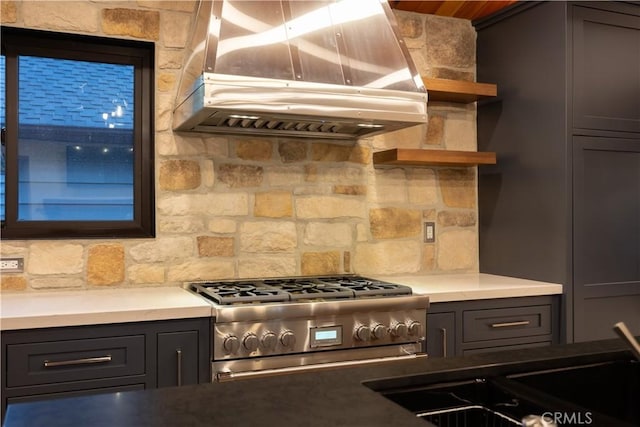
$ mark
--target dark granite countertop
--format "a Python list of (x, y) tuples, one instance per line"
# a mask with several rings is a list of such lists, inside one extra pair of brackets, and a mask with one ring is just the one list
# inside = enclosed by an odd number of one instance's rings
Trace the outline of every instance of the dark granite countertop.
[(583, 364), (632, 357), (619, 339), (595, 342), (440, 359), (421, 359), (370, 366), (352, 367), (304, 373), (189, 386), (104, 394), (27, 403), (12, 404), (8, 406), (4, 427), (75, 427), (90, 426), (129, 427), (279, 426), (325, 427), (329, 426), (396, 427), (426, 426), (424, 422), (371, 389), (378, 390), (495, 375)]

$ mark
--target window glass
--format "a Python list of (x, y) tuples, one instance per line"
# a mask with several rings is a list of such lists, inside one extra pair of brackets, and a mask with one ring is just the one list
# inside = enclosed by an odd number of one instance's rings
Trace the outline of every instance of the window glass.
[(134, 69), (132, 65), (111, 64), (52, 58), (20, 56), (18, 60), (19, 97), (18, 122), (18, 221), (99, 220), (132, 220), (134, 209), (133, 201), (134, 139), (133, 127)]
[(60, 33), (0, 26), (0, 97), (0, 123), (3, 127), (2, 166), (0, 177), (1, 239), (58, 238), (92, 238), (153, 237), (155, 233), (154, 162), (154, 93), (155, 45), (149, 42)]

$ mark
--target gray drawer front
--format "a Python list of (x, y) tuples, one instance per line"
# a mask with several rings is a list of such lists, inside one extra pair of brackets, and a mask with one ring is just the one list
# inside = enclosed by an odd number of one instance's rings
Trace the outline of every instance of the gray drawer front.
[(463, 311), (463, 342), (470, 342), (551, 334), (551, 305), (542, 305), (540, 306), (516, 307), (511, 308)]
[(11, 344), (7, 346), (7, 366), (12, 366), (7, 375), (7, 387), (45, 384), (143, 374), (145, 369), (145, 335), (132, 336), (46, 342), (29, 344)]

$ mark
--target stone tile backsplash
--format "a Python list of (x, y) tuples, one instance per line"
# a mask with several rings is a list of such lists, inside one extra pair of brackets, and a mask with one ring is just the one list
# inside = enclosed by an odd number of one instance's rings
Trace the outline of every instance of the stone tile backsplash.
[[(171, 132), (171, 114), (195, 1), (20, 1), (2, 0), (2, 25), (104, 36), (149, 40), (156, 42), (156, 239), (2, 241), (1, 255), (25, 257), (25, 273), (2, 275), (1, 290), (10, 291), (161, 285), (178, 285), (190, 280), (351, 273), (366, 275), (429, 272), (436, 273), (478, 271), (476, 168), (374, 168), (371, 158), (373, 151), (395, 147), (476, 150), (475, 105), (429, 104), (429, 124), (354, 142), (335, 142), (272, 138), (214, 136), (205, 134), (179, 134)], [(468, 21), (396, 11), (396, 18), (421, 75), (472, 80), (475, 74), (475, 31)], [(436, 243), (424, 243), (424, 221), (436, 222)]]

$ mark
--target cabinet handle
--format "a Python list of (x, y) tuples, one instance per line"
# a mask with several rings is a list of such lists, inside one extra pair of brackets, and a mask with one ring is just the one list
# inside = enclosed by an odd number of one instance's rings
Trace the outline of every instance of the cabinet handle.
[(442, 336), (442, 341), (443, 357), (447, 357), (447, 332), (446, 328), (440, 328)]
[(181, 386), (182, 384), (182, 353), (181, 349), (177, 349), (176, 351), (177, 361), (177, 386)]
[(500, 323), (494, 323), (490, 325), (493, 328), (502, 328), (506, 327), (523, 326), (529, 325), (531, 322), (528, 320), (525, 320), (521, 321), (508, 322)]
[(52, 367), (67, 366), (76, 365), (93, 364), (111, 362), (112, 358), (111, 354), (106, 356), (86, 358), (80, 359), (60, 361), (51, 361), (45, 360), (43, 364), (44, 368)]

